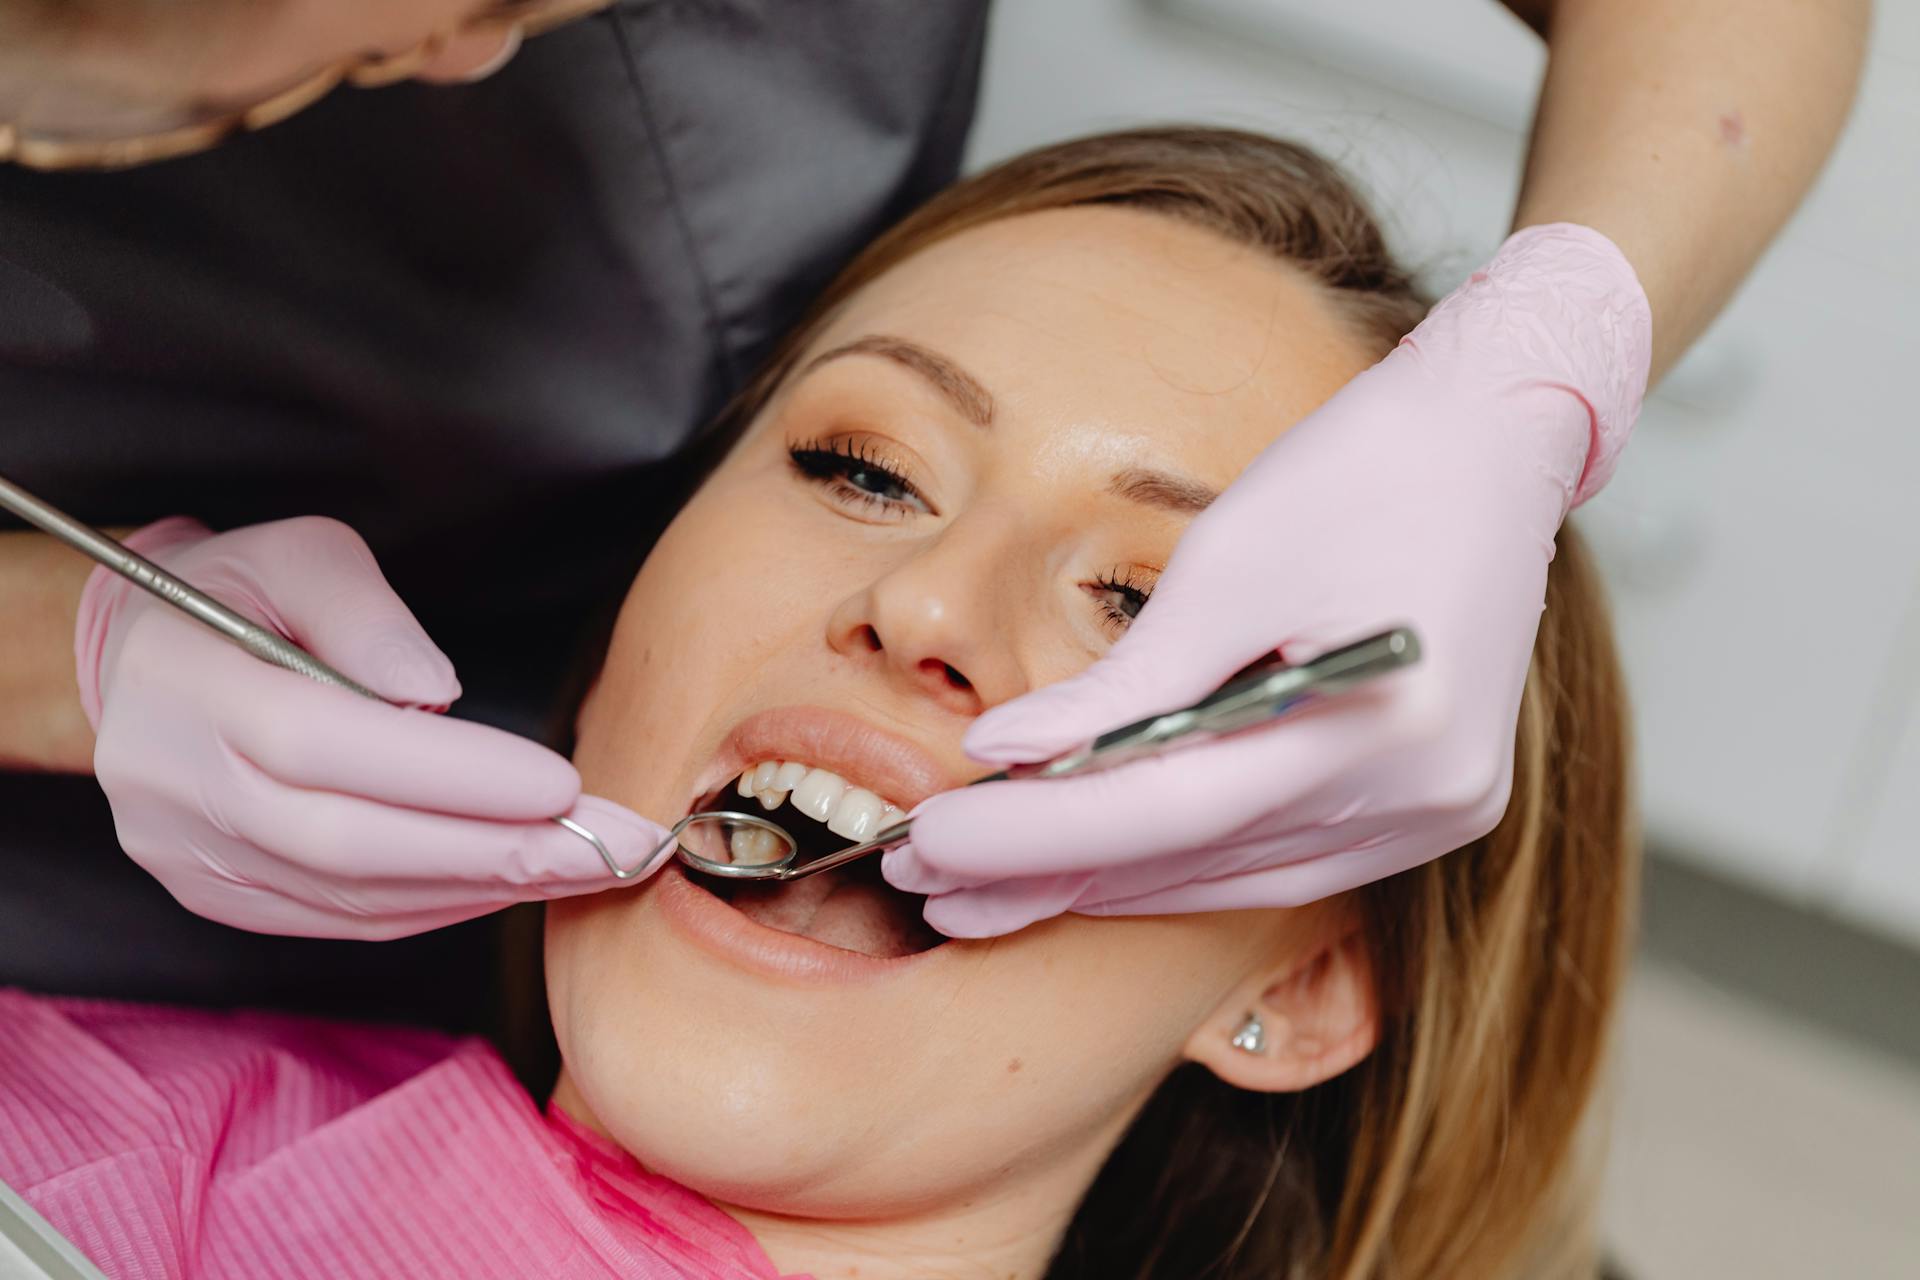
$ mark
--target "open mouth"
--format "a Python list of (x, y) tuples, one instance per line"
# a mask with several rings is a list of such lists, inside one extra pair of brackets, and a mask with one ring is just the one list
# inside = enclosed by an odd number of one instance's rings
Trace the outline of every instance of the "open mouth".
[[(790, 882), (730, 880), (693, 874), (687, 879), (762, 926), (868, 956), (891, 958), (926, 952), (949, 941), (922, 919), (925, 896), (896, 890), (882, 876), (878, 853), (838, 868)], [(797, 866), (866, 839), (905, 816), (899, 807), (831, 771), (797, 760), (767, 760), (750, 765), (736, 778), (699, 801), (695, 811), (762, 811), (789, 831), (798, 845)]]

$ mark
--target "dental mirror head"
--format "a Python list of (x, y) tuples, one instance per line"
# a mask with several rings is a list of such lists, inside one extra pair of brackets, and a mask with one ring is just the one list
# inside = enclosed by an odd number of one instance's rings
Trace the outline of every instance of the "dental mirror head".
[(810, 860), (804, 866), (795, 866), (799, 843), (783, 826), (765, 817), (734, 811), (711, 811), (691, 814), (671, 828), (668, 841), (642, 865), (648, 868), (668, 845), (676, 846), (679, 862), (692, 871), (723, 878), (785, 882), (829, 870), (906, 840), (911, 824), (903, 820), (876, 833), (873, 839)]
[(669, 841), (677, 845), (677, 857), (687, 868), (712, 876), (743, 879), (783, 878), (781, 874), (792, 866), (798, 851), (797, 842), (782, 826), (764, 817), (733, 811), (713, 811), (690, 814), (671, 829)]

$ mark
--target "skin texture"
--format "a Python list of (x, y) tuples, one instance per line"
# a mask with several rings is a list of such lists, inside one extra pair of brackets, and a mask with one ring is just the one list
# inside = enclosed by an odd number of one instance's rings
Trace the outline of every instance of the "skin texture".
[[(1149, 466), (1222, 488), (1260, 449), (1372, 361), (1370, 350), (1292, 269), (1178, 222), (1128, 210), (1079, 209), (1028, 215), (967, 232), (908, 261), (858, 295), (822, 336), (815, 353), (874, 334), (905, 338), (953, 359), (993, 396), (993, 421), (983, 428), (898, 362), (868, 353), (832, 360), (787, 385), (662, 539), (631, 589), (603, 672), (582, 713), (576, 763), (589, 785), (653, 818), (675, 819), (707, 785), (722, 737), (749, 713), (800, 702), (848, 712), (923, 747), (953, 782), (977, 773), (959, 749), (964, 728), (980, 710), (1083, 668), (1112, 642), (1100, 579), (1116, 567), (1149, 584), (1189, 518), (1113, 495), (1112, 473)], [(566, 1069), (555, 1100), (656, 1168), (711, 1196), (750, 1225), (780, 1267), (825, 1276), (1035, 1275), (1104, 1156), (1163, 1075), (1188, 1057), (1251, 1089), (1303, 1089), (1357, 1062), (1374, 1043), (1371, 986), (1346, 904), (1154, 918), (1059, 918), (992, 942), (954, 941), (878, 981), (812, 987), (773, 979), (693, 947), (658, 910), (658, 882), (549, 906), (547, 980)], [(795, 474), (788, 447), (851, 437), (909, 477), (926, 508), (893, 512), (862, 505)], [(1274, 1044), (1258, 1057), (1228, 1047), (1243, 1014), (1262, 1009)]]
[[(31, 113), (36, 127), (86, 136), (163, 128), (206, 110), (252, 105), (294, 84), (317, 70), (362, 53), (401, 55), (431, 35), (450, 32), (485, 6), (478, 0), (271, 0), (193, 0), (187, 3), (145, 4), (119, 0), (28, 4), (0, 18), (0, 122)], [(498, 30), (455, 35), (411, 73), (418, 79), (451, 83), (474, 79), (498, 69), (519, 46), (512, 34)]]
[(0, 616), (0, 740), (0, 768), (27, 768), (66, 772), (90, 772), (94, 736), (81, 707), (74, 680), (73, 639), (78, 601), (94, 562), (39, 533), (0, 532)]
[(1851, 107), (1866, 46), (1872, 0), (1510, 0), (1508, 7), (1547, 37), (1551, 59), (1540, 97), (1514, 228), (1566, 220), (1593, 227), (1613, 240), (1634, 266), (1654, 316), (1652, 378), (1655, 384), (1722, 309), (1818, 174)]

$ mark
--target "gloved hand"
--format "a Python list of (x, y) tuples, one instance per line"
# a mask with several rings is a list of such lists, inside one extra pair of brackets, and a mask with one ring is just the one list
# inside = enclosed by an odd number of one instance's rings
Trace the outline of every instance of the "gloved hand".
[(1184, 535), (1148, 604), (1108, 654), (1079, 676), (988, 711), (966, 735), (967, 754), (991, 765), (1040, 760), (1121, 724), (1195, 701), (1251, 661), (1276, 650), (1293, 663), (1397, 623), (1413, 625), (1425, 655), (1419, 664), (1286, 722), (1081, 778), (970, 787), (931, 798), (916, 812), (912, 843), (885, 856), (884, 875), (897, 888), (931, 894), (925, 918), (950, 936), (995, 936), (1058, 913), (1141, 914), (1300, 904), (1386, 876), (1465, 844), (1495, 826), (1509, 798), (1517, 716), (1557, 530), (1567, 511), (1603, 485), (1638, 413), (1650, 366), (1651, 312), (1630, 266), (1610, 240), (1584, 227), (1557, 224), (1522, 230), (1388, 355), (1267, 449)]
[(85, 586), (76, 627), (77, 672), (83, 706), (96, 731), (95, 772), (112, 805), (122, 847), (189, 909), (212, 919), (258, 932), (381, 940), (426, 931), (519, 901), (591, 892), (614, 882), (588, 842), (545, 818), (568, 814), (601, 837), (622, 866), (633, 866), (665, 838), (665, 831), (611, 802), (580, 794), (579, 775), (561, 755), (501, 730), (435, 715), (461, 692), (452, 667), (386, 583), (363, 541), (342, 523), (318, 518), (292, 519), (214, 535), (194, 521), (176, 518), (146, 527), (127, 541), (134, 549), (404, 708), (372, 701), (259, 661), (106, 570), (96, 570)]

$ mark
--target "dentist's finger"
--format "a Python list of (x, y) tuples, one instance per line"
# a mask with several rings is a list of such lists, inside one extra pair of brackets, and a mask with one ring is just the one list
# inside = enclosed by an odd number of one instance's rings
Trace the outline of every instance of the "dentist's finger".
[(1242, 841), (1257, 824), (1270, 839), (1322, 826), (1350, 826), (1355, 819), (1432, 808), (1463, 842), (1490, 828), (1505, 805), (1505, 791), (1477, 796), (1474, 805), (1454, 803), (1482, 783), (1479, 761), (1462, 752), (1459, 760), (1424, 765), (1409, 779), (1405, 758), (1421, 754), (1445, 725), (1445, 698), (1426, 682), (1405, 679), (1389, 687), (1359, 690), (1281, 723), (1091, 774), (1053, 780), (1009, 781), (959, 789), (931, 797), (913, 819), (915, 861), (935, 870), (982, 880), (1122, 867), (1186, 850), (1228, 847)]
[[(1247, 766), (1248, 743), (1235, 743), (1231, 748), (1207, 746), (1079, 777), (987, 784), (935, 797), (914, 821), (915, 860), (934, 870), (982, 880), (1118, 868), (1123, 863), (1230, 842), (1244, 826), (1313, 791), (1323, 778), (1334, 775), (1334, 763), (1309, 751), (1294, 751), (1296, 768)], [(1286, 785), (1249, 786), (1247, 775), (1287, 780)], [(1289, 753), (1261, 745), (1263, 761), (1284, 760)], [(1222, 760), (1224, 750), (1233, 750), (1238, 758)]]
[[(930, 898), (923, 913), (930, 924), (949, 936), (973, 938), (999, 936), (1062, 913), (1096, 916), (1164, 915), (1251, 908), (1297, 907), (1394, 873), (1419, 860), (1425, 845), (1407, 838), (1383, 839), (1375, 848), (1358, 848), (1335, 831), (1319, 829), (1291, 842), (1297, 862), (1264, 870), (1242, 871), (1230, 850), (1208, 850), (1205, 856), (1189, 852), (1120, 869), (1120, 876), (1087, 872), (1069, 875), (1024, 877), (947, 891)], [(1194, 862), (1214, 862), (1221, 866), (1218, 879), (1192, 879)], [(1264, 856), (1274, 855), (1275, 841), (1253, 841), (1242, 853), (1257, 849)], [(1131, 894), (1115, 888), (1128, 884), (1153, 889)]]
[(459, 698), (461, 689), (450, 661), (431, 639), (387, 581), (365, 541), (352, 528), (336, 520), (311, 515), (252, 526), (224, 535), (204, 553), (210, 562), (198, 568), (202, 587), (218, 595), (245, 593), (243, 612), (265, 613), (264, 621), (334, 668), (396, 704), (443, 708)]
[(508, 64), (521, 48), (525, 36), (518, 25), (501, 30), (459, 33), (447, 39), (431, 58), (414, 73), (414, 78), (428, 83), (447, 84), (475, 83), (491, 76)]
[[(332, 793), (274, 788), (270, 783), (233, 802), (228, 817), (233, 834), (300, 872), (340, 884), (366, 885), (376, 905), (380, 882), (438, 882), (445, 886), (444, 896), (415, 906), (450, 906), (473, 897), (476, 886), (512, 886), (528, 899), (564, 896), (619, 884), (592, 843), (554, 821), (496, 822), (424, 812)], [(622, 869), (645, 865), (649, 875), (667, 860), (655, 856), (667, 831), (611, 801), (584, 795), (566, 816), (595, 834)]]
[[(288, 897), (280, 890), (250, 883), (202, 877), (178, 891), (169, 888), (184, 908), (209, 919), (246, 918), (251, 931), (283, 936), (378, 941), (409, 937), (469, 920), (513, 904), (513, 900), (470, 903), (458, 907), (399, 912), (376, 916)], [(314, 894), (314, 901), (324, 901), (326, 895)]]
[(279, 701), (272, 716), (233, 717), (227, 724), (227, 742), (241, 756), (283, 784), (303, 789), (335, 792), (396, 806), (479, 819), (521, 821), (563, 814), (580, 795), (580, 776), (569, 761), (547, 747), (497, 728), (416, 710), (385, 707), (295, 678), (303, 687), (287, 688), (285, 680), (277, 680)]
[(1165, 889), (1127, 898), (1090, 900), (1071, 908), (1078, 914), (1100, 916), (1194, 913), (1251, 907), (1284, 908), (1302, 906), (1392, 875), (1425, 858), (1429, 852), (1423, 835), (1390, 840), (1368, 849), (1355, 849), (1333, 840), (1320, 854), (1262, 870), (1235, 873), (1218, 879), (1181, 883), (1171, 870)]
[(956, 938), (981, 938), (1002, 936), (1066, 912), (1087, 891), (1094, 879), (1089, 873), (1003, 881), (930, 897), (922, 912), (927, 923), (945, 935)]
[[(114, 759), (117, 706), (131, 701), (145, 722), (216, 723), (226, 747), (281, 783), (297, 788), (332, 791), (397, 805), (487, 819), (523, 820), (563, 813), (579, 795), (579, 777), (570, 762), (544, 746), (491, 727), (373, 701), (262, 662), (182, 618), (154, 610), (134, 621), (115, 679), (120, 687), (141, 689), (140, 700), (120, 699), (102, 711), (101, 750), (107, 758), (95, 760), (103, 778), (142, 772), (143, 762)], [(127, 734), (124, 740), (145, 743), (146, 735)]]
[(933, 895), (951, 892), (986, 882), (985, 878), (965, 875), (933, 867), (917, 856), (910, 842), (885, 852), (881, 856), (882, 877), (894, 888), (909, 893)]

